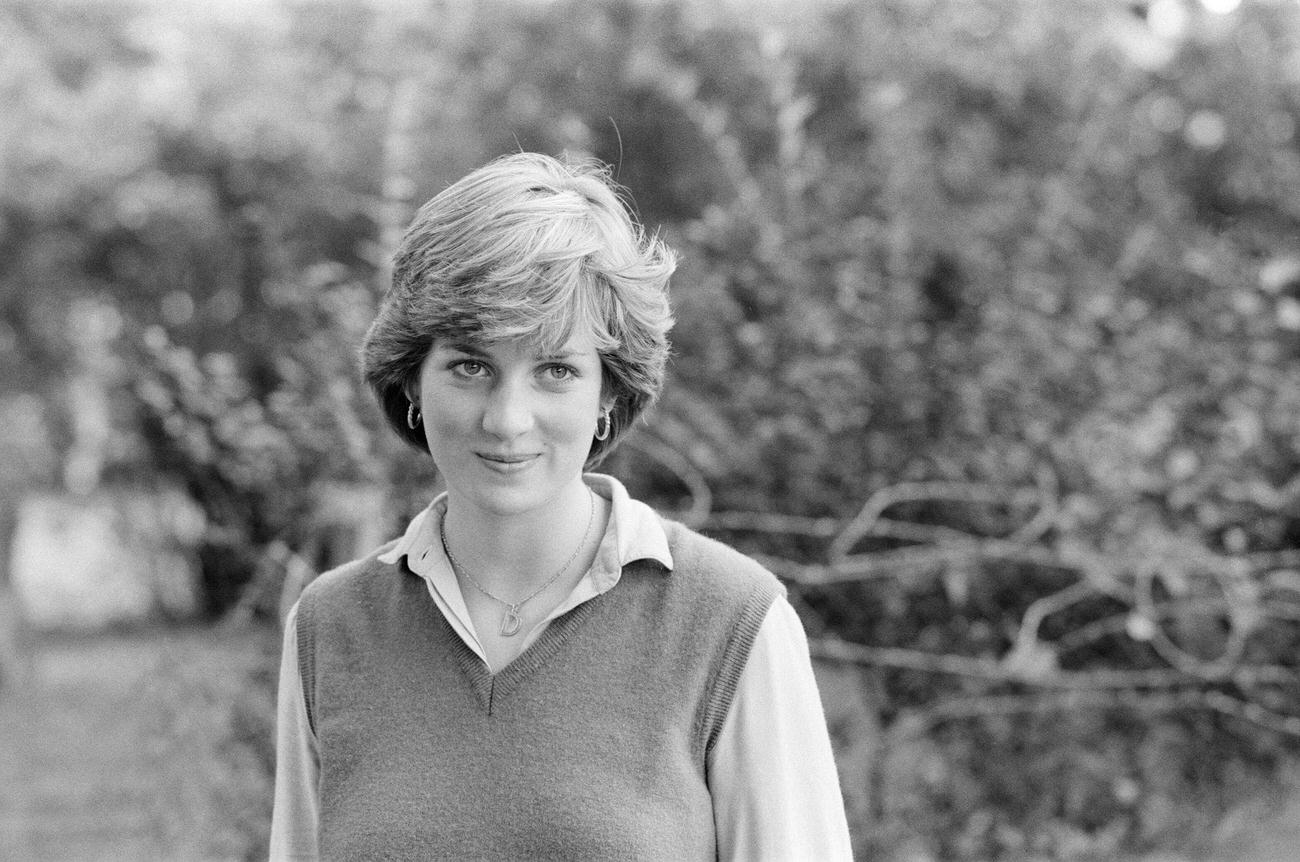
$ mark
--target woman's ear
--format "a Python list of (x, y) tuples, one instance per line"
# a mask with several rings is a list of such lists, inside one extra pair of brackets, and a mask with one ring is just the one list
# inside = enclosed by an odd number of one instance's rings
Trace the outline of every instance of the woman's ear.
[(605, 370), (602, 362), (602, 381), (599, 405), (601, 412), (612, 413), (617, 401), (617, 393), (615, 388), (611, 381), (609, 372)]
[(420, 396), (421, 380), (423, 365), (416, 368), (414, 372), (408, 375), (401, 388), (404, 395), (408, 402), (419, 407), (420, 403)]

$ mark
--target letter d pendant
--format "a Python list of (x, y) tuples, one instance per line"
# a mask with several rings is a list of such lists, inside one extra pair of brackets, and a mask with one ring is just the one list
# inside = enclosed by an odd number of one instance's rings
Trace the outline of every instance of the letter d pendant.
[(509, 606), (501, 623), (500, 632), (502, 636), (509, 637), (517, 634), (521, 627), (521, 619), (518, 613), (517, 606)]

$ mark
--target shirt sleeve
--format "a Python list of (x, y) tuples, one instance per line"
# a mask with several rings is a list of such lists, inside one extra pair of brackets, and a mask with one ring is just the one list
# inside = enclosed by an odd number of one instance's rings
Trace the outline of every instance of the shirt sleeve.
[(286, 617), (278, 690), (275, 786), (269, 853), (270, 862), (294, 860), (315, 860), (319, 858), (317, 840), (319, 762), (316, 737), (309, 723), (302, 690), (296, 635), (297, 603)]
[(823, 709), (813, 672), (805, 633), (796, 612), (786, 599), (778, 598), (765, 616), (738, 684), (731, 708), (708, 759), (709, 778), (720, 862), (783, 862), (852, 860), (851, 844), (842, 796)]

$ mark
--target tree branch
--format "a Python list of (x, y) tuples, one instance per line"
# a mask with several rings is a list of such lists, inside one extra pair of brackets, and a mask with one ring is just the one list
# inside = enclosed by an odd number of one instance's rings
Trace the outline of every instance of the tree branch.
[(829, 558), (833, 561), (846, 557), (858, 542), (872, 532), (874, 525), (887, 509), (900, 503), (927, 500), (943, 500), (974, 503), (1009, 504), (1026, 504), (1037, 498), (1038, 491), (1034, 489), (997, 487), (992, 485), (964, 482), (937, 481), (900, 483), (883, 488), (871, 495), (854, 518), (847, 523), (839, 535), (832, 540), (828, 553)]
[(937, 545), (907, 547), (853, 555), (838, 560), (829, 565), (804, 563), (772, 555), (753, 555), (761, 562), (783, 578), (802, 586), (914, 576), (956, 563), (970, 563), (991, 559), (1055, 569), (1082, 569), (1081, 564), (1050, 549), (1039, 546), (1028, 546), (1002, 540), (968, 540)]
[(1036, 600), (1027, 608), (1023, 615), (1013, 652), (1026, 654), (1036, 648), (1051, 649), (1054, 658), (1056, 653), (1054, 648), (1042, 644), (1038, 637), (1039, 630), (1043, 621), (1046, 617), (1086, 598), (1098, 595), (1095, 588), (1087, 581), (1080, 581), (1055, 593)]
[(689, 491), (692, 502), (687, 510), (676, 515), (685, 525), (695, 528), (703, 524), (708, 518), (712, 505), (713, 496), (706, 477), (686, 456), (670, 445), (655, 438), (642, 435), (628, 441), (628, 446), (639, 451), (657, 461), (675, 475)]
[[(1206, 682), (1205, 678), (1173, 669), (1060, 671), (1026, 676), (1018, 673), (1003, 660), (939, 654), (901, 648), (860, 645), (833, 638), (820, 638), (809, 642), (812, 655), (823, 660), (847, 662), (872, 667), (887, 667), (953, 675), (1000, 682), (1030, 684), (1041, 689), (1086, 691), (1183, 687)], [(1261, 665), (1238, 667), (1222, 674), (1217, 680), (1244, 685), (1295, 683), (1295, 669), (1277, 666)]]
[(1170, 712), (1192, 708), (1207, 709), (1237, 718), (1288, 736), (1300, 737), (1300, 718), (1275, 712), (1253, 703), (1243, 701), (1218, 692), (1189, 689), (1154, 693), (1130, 691), (1081, 691), (983, 696), (950, 700), (911, 714), (895, 722), (896, 734), (905, 737), (920, 735), (947, 721), (1041, 712), (1123, 708), (1151, 712)]
[(804, 535), (819, 538), (831, 538), (841, 529), (841, 521), (833, 518), (818, 518), (770, 513), (739, 511), (711, 513), (703, 523), (702, 528), (708, 530)]

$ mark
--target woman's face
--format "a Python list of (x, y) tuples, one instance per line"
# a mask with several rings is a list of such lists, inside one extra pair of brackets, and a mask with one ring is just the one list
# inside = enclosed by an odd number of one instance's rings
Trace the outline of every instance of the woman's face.
[(555, 353), (543, 355), (526, 342), (512, 341), (485, 345), (471, 342), (437, 341), (421, 367), (419, 401), (428, 448), (448, 487), (449, 499), (498, 516), (529, 513), (558, 502), (562, 492), (581, 480), (582, 469), (590, 450), (602, 401), (602, 364), (589, 336), (576, 334)]

